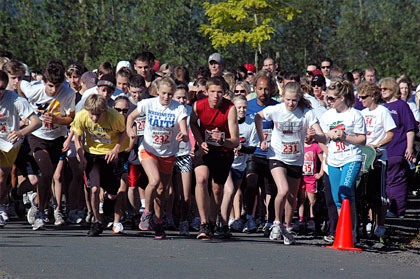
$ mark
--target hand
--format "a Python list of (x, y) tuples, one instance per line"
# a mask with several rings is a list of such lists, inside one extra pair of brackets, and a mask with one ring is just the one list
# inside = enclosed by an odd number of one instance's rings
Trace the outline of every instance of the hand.
[(179, 132), (176, 137), (176, 140), (179, 142), (184, 141), (184, 142), (188, 141), (188, 135), (185, 135), (181, 132)]
[(405, 158), (406, 160), (411, 161), (415, 158), (416, 158), (416, 156), (412, 147), (408, 148), (407, 147), (405, 154)]
[(14, 143), (18, 141), (23, 137), (20, 131), (12, 131), (8, 134), (7, 139), (8, 141), (12, 143)]
[(211, 135), (212, 139), (216, 141), (217, 143), (222, 144), (223, 144), (223, 140), (222, 133), (218, 128), (216, 128), (211, 131), (212, 133)]
[(266, 151), (268, 148), (268, 144), (266, 140), (263, 140), (260, 145), (260, 147), (262, 151)]
[(135, 126), (131, 127), (127, 127), (126, 131), (128, 136), (128, 137), (133, 138), (137, 137), (136, 136), (136, 130)]
[(314, 128), (310, 127), (307, 129), (307, 135), (313, 137), (315, 136), (316, 132)]
[(51, 113), (47, 112), (46, 111), (43, 115), (43, 118), (44, 122), (51, 123), (53, 123), (53, 115)]
[(315, 178), (318, 180), (323, 176), (319, 173), (315, 173), (314, 175), (314, 179)]
[(210, 151), (209, 150), (208, 146), (206, 142), (202, 142), (201, 146), (200, 144), (200, 149), (202, 150), (204, 154), (206, 154)]
[(108, 164), (113, 161), (118, 159), (118, 150), (116, 150), (115, 148), (109, 152), (105, 155), (105, 159)]
[(63, 152), (67, 152), (70, 148), (71, 139), (67, 138), (64, 142), (63, 144), (62, 151)]

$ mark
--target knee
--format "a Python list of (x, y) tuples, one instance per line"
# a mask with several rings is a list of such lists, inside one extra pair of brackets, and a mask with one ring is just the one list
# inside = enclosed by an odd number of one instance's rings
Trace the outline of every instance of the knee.
[(149, 187), (151, 187), (153, 189), (157, 189), (161, 183), (160, 184), (160, 179), (158, 178), (149, 178), (148, 188)]

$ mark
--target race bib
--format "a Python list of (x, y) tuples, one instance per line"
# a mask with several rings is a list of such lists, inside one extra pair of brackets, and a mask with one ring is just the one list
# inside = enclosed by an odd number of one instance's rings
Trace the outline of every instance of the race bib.
[[(217, 146), (221, 146), (213, 137), (213, 132), (211, 131), (206, 130), (205, 133), (205, 141), (208, 145)], [(225, 140), (225, 133), (223, 132), (221, 132), (221, 136), (223, 143)]]
[(282, 156), (287, 157), (293, 158), (294, 157), (299, 157), (301, 154), (300, 146), (301, 146), (299, 142), (282, 142), (282, 148), (281, 152)]
[(141, 116), (135, 119), (136, 135), (139, 136), (143, 136), (144, 134), (145, 125), (146, 121), (146, 116), (144, 115), (145, 116)]
[(267, 147), (270, 147), (271, 140), (272, 134), (272, 129), (263, 129), (263, 135), (264, 139), (267, 143)]
[(314, 173), (314, 162), (312, 161), (304, 161), (303, 170), (303, 175), (309, 176), (310, 175), (312, 176)]
[(161, 130), (163, 131), (152, 131), (153, 144), (156, 145), (162, 146), (163, 145), (167, 145), (170, 143), (171, 135), (171, 131)]

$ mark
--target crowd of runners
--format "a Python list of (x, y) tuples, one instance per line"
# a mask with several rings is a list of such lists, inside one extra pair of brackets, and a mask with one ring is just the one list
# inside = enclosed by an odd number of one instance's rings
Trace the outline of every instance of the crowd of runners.
[(407, 197), (413, 183), (409, 183), (417, 163), (415, 140), (420, 119), (418, 94), (408, 76), (379, 78), (375, 67), (343, 71), (328, 58), (308, 64), (303, 76), (296, 72), (279, 70), (274, 58), (265, 58), (261, 71), (253, 64), (240, 65), (234, 69), (226, 69), (221, 55), (215, 52), (208, 57), (208, 65), (192, 70), (185, 67), (159, 63), (151, 52), (140, 52), (130, 61), (121, 61), (115, 66), (109, 62), (103, 62), (93, 71), (74, 61), (65, 66), (61, 60), (50, 60), (41, 73), (32, 73), (24, 63), (8, 57), (0, 57), (0, 180), (0, 229), (18, 218), (25, 218), (34, 230), (71, 224), (89, 225), (88, 236), (99, 236), (107, 227), (115, 234), (123, 234), (128, 230), (153, 231), (156, 239), (164, 238), (167, 230), (178, 230), (183, 237), (193, 233), (197, 239), (230, 238), (235, 232), (262, 233), (272, 241), (281, 240), (287, 245), (295, 243), (295, 235), (309, 233), (322, 236), (332, 244), (343, 199), (350, 199), (355, 241), (363, 232), (374, 238), (386, 237), (385, 219), (403, 217), (406, 211)]

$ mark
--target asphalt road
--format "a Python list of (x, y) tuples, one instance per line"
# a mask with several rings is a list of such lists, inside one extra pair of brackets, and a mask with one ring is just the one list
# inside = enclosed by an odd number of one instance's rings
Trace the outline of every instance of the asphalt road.
[(420, 251), (403, 251), (396, 249), (377, 249), (373, 247), (364, 247), (364, 251), (360, 253), (325, 249), (322, 239), (309, 236), (298, 236), (296, 245), (286, 246), (279, 242), (273, 242), (259, 234), (235, 234), (231, 240), (215, 240), (207, 241), (195, 239), (195, 232), (188, 238), (181, 237), (174, 231), (169, 233), (165, 240), (154, 240), (152, 233), (128, 230), (126, 235), (120, 236), (113, 235), (111, 231), (105, 231), (100, 237), (90, 238), (86, 236), (87, 229), (77, 226), (68, 226), (56, 229), (52, 225), (43, 231), (32, 231), (30, 226), (23, 222), (12, 222), (0, 231), (0, 278), (155, 278), (327, 278), (420, 278)]

